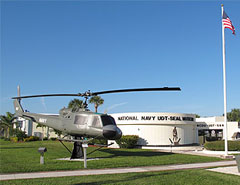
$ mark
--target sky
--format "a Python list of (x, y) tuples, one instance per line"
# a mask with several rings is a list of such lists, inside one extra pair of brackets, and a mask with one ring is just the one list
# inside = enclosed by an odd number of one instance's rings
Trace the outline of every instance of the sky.
[[(12, 97), (17, 96), (17, 85), (21, 86), (21, 95), (28, 95), (58, 93), (81, 93), (89, 90), (93, 92), (117, 89), (159, 87), (181, 87), (181, 92), (147, 92), (108, 94), (100, 96), (105, 100), (103, 105), (99, 107), (99, 112), (115, 113), (128, 112), (158, 112), (191, 113), (203, 116), (217, 116), (222, 115), (224, 110), (223, 99), (223, 80), (221, 10), (221, 3), (236, 29), (236, 37), (230, 29), (225, 29), (227, 89), (227, 111), (236, 108), (240, 108), (240, 89), (239, 80), (240, 58), (240, 1), (219, 1), (215, 0), (209, 1), (163, 1), (159, 0), (151, 1), (65, 1), (27, 1), (1, 0), (1, 30), (0, 103), (0, 115), (14, 111)], [(25, 110), (37, 113), (56, 113), (70, 101), (73, 97), (51, 97), (47, 98), (23, 99), (22, 104)], [(89, 105), (90, 109), (94, 111), (93, 105)]]

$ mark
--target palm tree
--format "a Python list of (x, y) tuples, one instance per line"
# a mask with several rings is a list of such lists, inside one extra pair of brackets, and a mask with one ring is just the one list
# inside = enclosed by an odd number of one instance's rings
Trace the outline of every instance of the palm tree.
[(4, 131), (4, 134), (6, 138), (10, 138), (8, 137), (14, 133), (12, 133), (14, 129), (14, 124), (16, 125), (19, 123), (15, 121), (14, 123), (14, 114), (13, 114), (9, 112), (8, 113), (7, 111), (6, 116), (5, 115), (1, 115), (0, 118), (0, 123), (1, 131)]
[(95, 112), (97, 112), (98, 107), (104, 103), (104, 100), (99, 96), (94, 96), (90, 98), (89, 102), (93, 104), (94, 104), (95, 108)]
[(84, 104), (82, 100), (76, 99), (74, 99), (70, 101), (68, 105), (68, 108), (70, 108), (74, 111), (78, 110), (80, 108), (84, 108)]

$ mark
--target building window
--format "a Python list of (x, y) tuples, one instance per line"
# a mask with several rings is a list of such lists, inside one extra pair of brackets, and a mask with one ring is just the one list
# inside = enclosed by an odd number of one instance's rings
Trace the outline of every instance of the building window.
[(18, 128), (22, 128), (23, 126), (23, 121), (18, 121), (18, 125), (15, 126)]

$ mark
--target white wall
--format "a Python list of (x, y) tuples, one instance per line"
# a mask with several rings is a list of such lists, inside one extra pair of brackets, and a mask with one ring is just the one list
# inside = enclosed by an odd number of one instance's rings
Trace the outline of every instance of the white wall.
[(173, 130), (175, 126), (177, 130), (178, 138), (181, 138), (179, 144), (182, 145), (197, 143), (197, 129), (195, 121), (195, 115), (191, 114), (167, 113), (158, 113), (125, 113), (111, 114), (114, 118), (118, 126), (122, 131), (123, 135), (137, 135), (141, 138), (138, 143), (140, 145), (159, 145), (157, 146), (166, 145), (171, 145), (169, 138), (173, 141)]

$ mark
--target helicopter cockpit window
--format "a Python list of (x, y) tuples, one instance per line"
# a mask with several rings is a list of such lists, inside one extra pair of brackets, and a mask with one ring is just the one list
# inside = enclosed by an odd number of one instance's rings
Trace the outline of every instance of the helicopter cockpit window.
[(114, 118), (110, 116), (105, 115), (101, 116), (102, 121), (103, 125), (103, 126), (110, 125), (116, 125)]
[(80, 115), (76, 115), (75, 118), (74, 124), (83, 125), (87, 123), (88, 119), (88, 117), (86, 116)]

